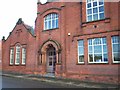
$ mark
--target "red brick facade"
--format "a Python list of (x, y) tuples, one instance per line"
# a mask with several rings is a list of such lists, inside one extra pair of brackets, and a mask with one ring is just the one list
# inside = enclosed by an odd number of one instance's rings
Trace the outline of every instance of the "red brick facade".
[[(8, 71), (24, 73), (33, 74), (39, 74), (43, 75), (47, 74), (47, 51), (51, 45), (55, 48), (56, 57), (55, 70), (55, 76), (58, 77), (62, 76), (63, 77), (67, 78), (71, 78), (89, 81), (103, 82), (110, 83), (120, 83), (118, 79), (120, 70), (119, 69), (119, 63), (113, 63), (112, 56), (112, 50), (111, 37), (115, 35), (119, 35), (120, 29), (119, 20), (120, 22), (120, 3), (116, 2), (105, 2), (104, 6), (105, 12), (105, 19), (99, 20), (98, 21), (86, 22), (86, 4), (85, 2), (81, 3), (77, 2), (68, 3), (62, 2), (47, 3), (42, 5), (39, 1), (37, 4), (38, 5), (37, 16), (35, 24), (34, 36), (29, 30), (29, 26), (28, 26), (19, 20), (15, 27), (7, 39), (2, 41), (3, 48), (2, 49), (2, 57), (3, 71)], [(88, 39), (93, 38), (103, 38), (101, 37), (106, 37), (107, 42), (108, 58), (108, 63), (89, 63), (88, 60)], [(26, 64), (24, 65), (20, 64), (18, 65), (12, 64), (14, 65), (10, 65), (10, 48), (12, 47), (16, 48), (15, 47), (18, 42), (21, 46), (27, 47), (26, 48)], [(44, 17), (50, 13), (56, 13), (59, 15), (58, 28), (50, 30), (44, 30)], [(78, 60), (78, 40), (82, 40), (80, 39), (84, 40), (84, 63), (79, 65)]]
[(0, 41), (0, 70), (2, 70), (2, 41)]

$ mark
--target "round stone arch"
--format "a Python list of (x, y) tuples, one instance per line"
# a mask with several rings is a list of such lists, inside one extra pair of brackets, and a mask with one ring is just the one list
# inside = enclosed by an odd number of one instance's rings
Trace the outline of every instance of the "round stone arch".
[(39, 62), (44, 65), (45, 63), (46, 65), (46, 57), (47, 59), (46, 55), (47, 47), (48, 49), (49, 45), (51, 45), (55, 48), (56, 52), (56, 63), (59, 64), (61, 63), (61, 49), (62, 51), (61, 46), (57, 41), (49, 39), (43, 43), (40, 47), (39, 52)]

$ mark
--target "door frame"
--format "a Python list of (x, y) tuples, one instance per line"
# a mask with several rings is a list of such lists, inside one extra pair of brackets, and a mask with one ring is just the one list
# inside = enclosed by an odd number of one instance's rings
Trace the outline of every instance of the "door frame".
[[(55, 48), (51, 45), (52, 47), (49, 46), (46, 52), (46, 72), (49, 73), (55, 73), (55, 69), (56, 59), (56, 52)], [(51, 59), (51, 60), (50, 61), (50, 59)], [(51, 65), (51, 66), (50, 67), (50, 65)]]

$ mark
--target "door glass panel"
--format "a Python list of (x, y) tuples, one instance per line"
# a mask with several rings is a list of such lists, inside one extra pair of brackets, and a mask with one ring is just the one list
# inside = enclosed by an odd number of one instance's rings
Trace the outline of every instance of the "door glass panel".
[(49, 66), (52, 66), (52, 58), (49, 58)]

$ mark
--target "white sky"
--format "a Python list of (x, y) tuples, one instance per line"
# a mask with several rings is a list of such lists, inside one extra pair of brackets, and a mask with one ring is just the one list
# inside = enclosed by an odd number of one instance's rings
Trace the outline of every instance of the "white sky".
[(11, 32), (15, 26), (17, 21), (18, 21), (19, 17), (20, 19), (21, 17), (24, 22), (25, 23), (29, 25), (34, 27), (35, 21), (37, 14), (37, 0), (0, 0), (0, 41), (4, 35), (6, 39), (7, 38), (9, 34), (9, 32)]

